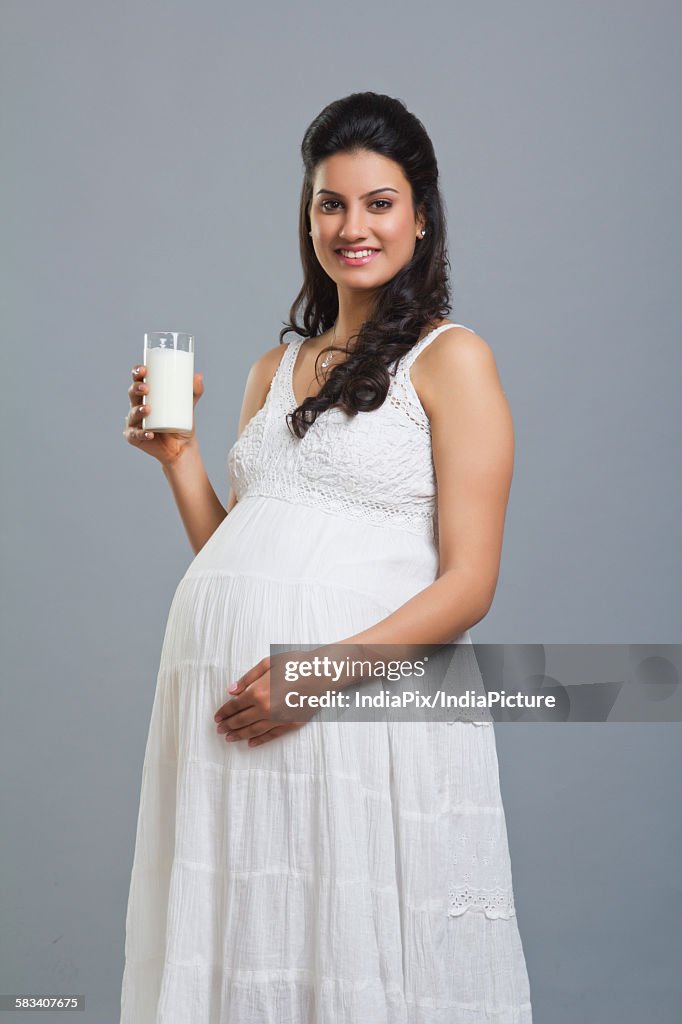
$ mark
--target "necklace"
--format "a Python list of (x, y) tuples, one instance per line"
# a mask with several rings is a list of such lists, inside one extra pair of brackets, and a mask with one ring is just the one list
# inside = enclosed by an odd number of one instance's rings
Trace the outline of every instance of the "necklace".
[[(334, 358), (334, 352), (333, 347), (327, 356), (322, 360), (321, 365), (323, 369), (327, 369), (326, 368)], [(336, 325), (335, 323), (332, 341), (332, 347), (333, 345), (335, 340), (336, 334)]]

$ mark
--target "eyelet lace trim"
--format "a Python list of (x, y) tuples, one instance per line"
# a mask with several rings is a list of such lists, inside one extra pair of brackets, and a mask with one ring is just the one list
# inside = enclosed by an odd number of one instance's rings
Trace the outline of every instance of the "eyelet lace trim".
[(459, 916), (470, 910), (484, 913), (486, 917), (493, 919), (512, 918), (516, 913), (512, 888), (497, 887), (491, 888), (472, 888), (467, 883), (450, 890), (449, 897), (448, 916)]

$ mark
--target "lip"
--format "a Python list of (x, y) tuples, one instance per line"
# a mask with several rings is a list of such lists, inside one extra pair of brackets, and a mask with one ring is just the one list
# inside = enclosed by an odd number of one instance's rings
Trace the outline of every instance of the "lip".
[[(378, 255), (382, 251), (375, 248), (369, 256), (361, 258), (353, 257), (353, 258), (343, 256), (340, 250), (335, 250), (335, 254), (340, 261), (346, 265), (361, 266), (366, 265)], [(354, 247), (342, 247), (348, 251), (355, 252), (362, 251), (366, 249), (371, 249), (374, 247), (362, 246)]]

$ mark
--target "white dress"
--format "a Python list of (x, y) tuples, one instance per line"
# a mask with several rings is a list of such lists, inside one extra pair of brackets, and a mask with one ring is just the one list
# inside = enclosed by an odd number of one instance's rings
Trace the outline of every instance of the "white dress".
[[(288, 344), (264, 402), (228, 454), (228, 472), (239, 501), (191, 563), (175, 590), (165, 633), (145, 755), (127, 915), (120, 1024), (532, 1024), (528, 977), (516, 917), (493, 722), (311, 721), (258, 747), (226, 742), (213, 721), (230, 684), (270, 652), (269, 644), (316, 645), (338, 641), (374, 625), (435, 580), (438, 570), (436, 491), (429, 422), (408, 374), (414, 360), (450, 323), (430, 333), (400, 360), (383, 407), (351, 417), (338, 408), (328, 409), (299, 440), (289, 431), (284, 416), (296, 407), (291, 372), (303, 338)], [(470, 643), (468, 631), (452, 642)]]

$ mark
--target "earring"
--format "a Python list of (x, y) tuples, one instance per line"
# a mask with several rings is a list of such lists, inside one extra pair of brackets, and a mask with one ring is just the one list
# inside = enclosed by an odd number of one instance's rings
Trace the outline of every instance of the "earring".
[(423, 229), (422, 230), (419, 237), (422, 238), (423, 238), (427, 230)]

